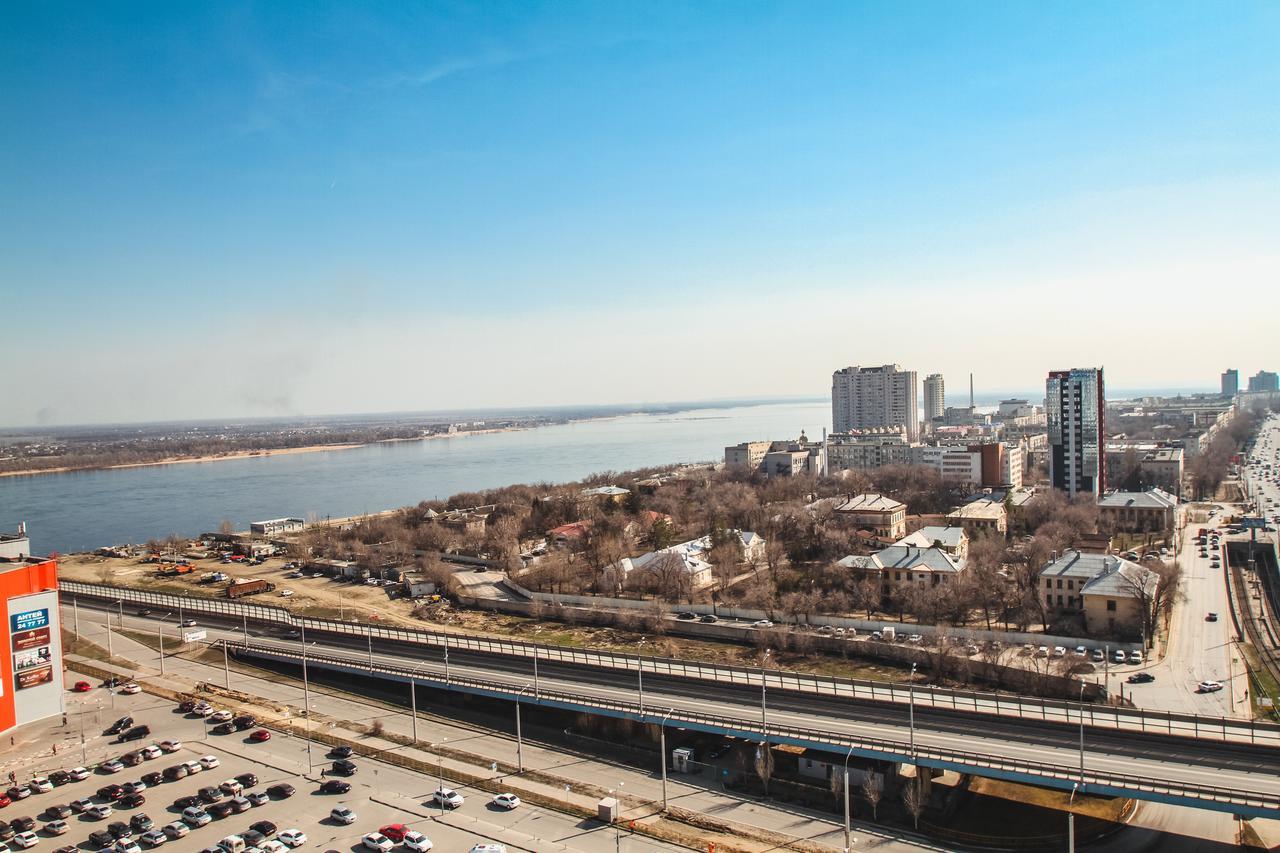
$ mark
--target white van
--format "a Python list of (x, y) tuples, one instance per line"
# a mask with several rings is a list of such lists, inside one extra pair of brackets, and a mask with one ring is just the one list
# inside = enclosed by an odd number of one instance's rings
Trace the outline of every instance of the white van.
[(246, 844), (243, 838), (238, 835), (230, 835), (222, 839), (218, 845), (225, 853), (242, 853), (246, 848)]

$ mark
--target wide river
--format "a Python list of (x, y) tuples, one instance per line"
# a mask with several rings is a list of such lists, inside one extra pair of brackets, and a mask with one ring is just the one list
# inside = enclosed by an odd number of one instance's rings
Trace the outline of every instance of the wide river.
[(814, 402), (692, 410), (670, 414), (625, 416), (507, 433), (369, 445), (356, 449), (0, 479), (0, 530), (10, 531), (25, 520), (34, 553), (71, 552), (177, 534), (189, 536), (216, 529), (224, 518), (244, 530), (250, 521), (278, 517), (341, 517), (394, 508), (457, 493), (520, 483), (572, 481), (600, 471), (616, 471), (684, 462), (723, 460), (723, 447), (748, 440), (797, 438), (803, 428), (815, 440), (830, 423), (830, 403)]

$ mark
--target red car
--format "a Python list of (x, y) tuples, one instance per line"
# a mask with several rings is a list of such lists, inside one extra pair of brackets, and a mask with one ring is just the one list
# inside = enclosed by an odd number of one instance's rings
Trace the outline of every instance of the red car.
[(264, 729), (260, 729), (253, 732), (250, 736), (250, 740), (254, 742), (265, 742), (271, 738), (271, 733)]
[(379, 832), (392, 841), (398, 843), (403, 841), (409, 829), (406, 825), (397, 823), (384, 826), (380, 828)]
[(81, 693), (90, 691), (92, 688), (89, 682), (85, 681), (77, 681), (72, 688), (73, 692)]
[(11, 798), (6, 794), (0, 792), (0, 808), (9, 806), (12, 802)]

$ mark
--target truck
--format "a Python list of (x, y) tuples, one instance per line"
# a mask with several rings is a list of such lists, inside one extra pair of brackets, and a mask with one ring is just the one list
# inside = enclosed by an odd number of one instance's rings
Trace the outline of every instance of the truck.
[(275, 590), (275, 584), (261, 579), (254, 580), (244, 580), (232, 581), (226, 588), (226, 596), (233, 599), (263, 592), (269, 592)]
[(176, 564), (166, 564), (161, 566), (156, 572), (156, 577), (171, 577), (190, 573), (194, 571), (195, 567), (188, 563), (180, 563)]

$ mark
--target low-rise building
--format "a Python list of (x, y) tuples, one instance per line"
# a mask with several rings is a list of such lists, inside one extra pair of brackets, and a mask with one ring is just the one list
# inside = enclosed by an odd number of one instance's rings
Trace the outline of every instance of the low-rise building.
[(0, 558), (12, 558), (16, 559), (30, 555), (30, 542), (26, 530), (25, 523), (19, 523), (16, 533), (0, 533)]
[[(636, 571), (666, 571), (673, 566), (678, 566), (688, 573), (691, 587), (698, 588), (710, 584), (714, 578), (714, 569), (709, 556), (714, 545), (710, 535), (654, 551), (632, 558), (625, 558), (616, 565), (624, 578)], [(729, 531), (736, 538), (740, 548), (740, 562), (748, 562), (763, 557), (764, 539), (753, 532)]]
[(590, 499), (620, 503), (625, 500), (630, 493), (630, 490), (614, 485), (608, 485), (599, 487), (583, 489), (580, 494), (584, 497)]
[(849, 470), (860, 471), (873, 470), (888, 465), (899, 465), (914, 464), (918, 461), (915, 454), (920, 446), (909, 441), (904, 427), (881, 427), (828, 435), (826, 451), (829, 472)]
[(305, 526), (305, 520), (298, 518), (280, 518), (262, 521), (250, 522), (250, 534), (265, 536), (276, 536), (287, 533), (301, 532)]
[(1174, 525), (1178, 500), (1174, 495), (1157, 488), (1141, 492), (1113, 492), (1098, 498), (1099, 517), (1102, 524), (1113, 530), (1134, 533), (1153, 533), (1172, 532)]
[(1078, 551), (1067, 551), (1049, 562), (1039, 573), (1041, 593), (1048, 612), (1083, 614), (1086, 632), (1099, 635), (1138, 636), (1145, 629), (1144, 608), (1151, 608), (1159, 581), (1156, 573), (1137, 564), (1110, 554), (1095, 554)]
[(768, 477), (816, 476), (823, 473), (826, 462), (826, 450), (822, 442), (813, 442), (802, 432), (797, 440), (763, 442), (759, 441), (747, 442), (725, 448), (725, 466), (741, 466), (761, 472)]
[(972, 534), (982, 532), (1004, 535), (1008, 528), (1008, 517), (1003, 500), (991, 495), (983, 495), (955, 509), (945, 517), (948, 525), (961, 527)]
[(899, 540), (895, 545), (910, 546), (920, 549), (937, 547), (962, 561), (967, 560), (969, 540), (968, 532), (961, 526), (925, 526)]
[(1178, 498), (1182, 498), (1185, 453), (1182, 447), (1163, 447), (1146, 452), (1139, 463), (1140, 476), (1143, 484), (1157, 487)]
[(486, 505), (474, 507), (453, 509), (439, 512), (429, 509), (424, 515), (424, 522), (435, 524), (458, 533), (483, 535), (486, 529), (488, 519), (497, 509), (497, 505)]
[(966, 562), (943, 548), (933, 546), (921, 548), (911, 544), (895, 544), (870, 555), (850, 555), (837, 562), (838, 566), (860, 575), (873, 577), (878, 581), (882, 598), (891, 598), (899, 587), (909, 584), (936, 586), (958, 576), (965, 568)]
[(907, 508), (905, 504), (881, 494), (863, 494), (849, 498), (835, 507), (835, 517), (845, 521), (856, 528), (871, 531), (881, 538), (895, 540), (902, 538), (906, 533), (905, 525)]

